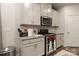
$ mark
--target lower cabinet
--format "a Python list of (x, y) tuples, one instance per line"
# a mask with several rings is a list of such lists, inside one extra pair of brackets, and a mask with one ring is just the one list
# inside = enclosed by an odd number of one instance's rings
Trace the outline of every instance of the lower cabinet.
[[(27, 40), (30, 42), (30, 45), (29, 43), (27, 44), (23, 44), (21, 48), (21, 55), (24, 56), (40, 56), (44, 55), (44, 40), (41, 40), (41, 39), (45, 39), (43, 38), (40, 39), (41, 41), (33, 42), (35, 41), (31, 41)], [(34, 40), (33, 38), (32, 40)], [(39, 40), (38, 38), (37, 40)], [(33, 43), (31, 43), (31, 42), (32, 42)]]
[(57, 48), (61, 46), (63, 46), (64, 38), (64, 36), (60, 34), (61, 35), (57, 35), (56, 37), (57, 41)]
[(21, 55), (24, 56), (34, 56), (35, 55), (34, 50), (34, 46), (32, 44), (31, 46), (27, 46), (23, 48), (22, 47)]
[(41, 41), (40, 43), (30, 44), (32, 45), (27, 45), (27, 46), (22, 48), (22, 55), (25, 56), (40, 56), (44, 54), (44, 43), (43, 45)]
[(39, 56), (44, 54), (44, 44), (40, 44), (42, 43), (36, 45), (38, 46), (35, 48), (36, 54), (36, 56)]

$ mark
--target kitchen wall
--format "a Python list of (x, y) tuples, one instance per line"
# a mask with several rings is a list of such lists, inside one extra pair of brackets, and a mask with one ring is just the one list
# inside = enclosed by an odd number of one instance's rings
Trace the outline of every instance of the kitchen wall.
[[(78, 42), (79, 40), (77, 40), (79, 38), (71, 39), (71, 40), (69, 40), (69, 35), (68, 35), (68, 17), (71, 17), (71, 16), (74, 17), (74, 16), (77, 16), (78, 17), (79, 16), (79, 5), (70, 5), (70, 6), (64, 6), (64, 7), (59, 8), (59, 13), (60, 13), (60, 23), (62, 24), (60, 26), (59, 28), (60, 28), (60, 33), (61, 31), (64, 32), (64, 46), (75, 46), (75, 47), (79, 47), (78, 43), (74, 43), (73, 41), (75, 41), (76, 40)], [(71, 24), (71, 21), (69, 25)], [(74, 24), (72, 24), (74, 26)], [(70, 36), (71, 38), (72, 36)], [(72, 21), (73, 22), (73, 21)], [(78, 25), (78, 24), (77, 24)], [(75, 34), (75, 33), (74, 34)], [(77, 34), (77, 33), (76, 33)], [(71, 42), (72, 42), (72, 43)]]
[[(79, 30), (78, 32), (79, 25), (78, 27), (79, 23), (76, 22), (79, 22), (78, 20), (79, 16), (79, 5), (73, 5), (71, 6), (66, 6), (64, 7), (65, 17), (65, 39), (66, 37), (65, 42), (65, 46), (72, 46), (79, 47), (79, 43), (78, 45), (79, 41), (79, 35), (78, 37), (79, 33)], [(71, 26), (72, 30), (70, 30), (69, 24)], [(72, 32), (74, 29), (74, 33)], [(75, 31), (76, 29), (76, 33)], [(75, 17), (75, 18), (74, 19), (74, 17)], [(73, 27), (73, 28), (72, 29), (72, 27)], [(71, 33), (72, 33), (72, 34), (71, 35)], [(72, 37), (73, 37), (73, 38), (72, 39)]]
[[(64, 7), (59, 8), (57, 11), (59, 15), (58, 21), (59, 20), (59, 25), (58, 25), (59, 27), (55, 30), (56, 33), (60, 34), (60, 36), (62, 36), (61, 38), (63, 39), (58, 38), (58, 40), (59, 40), (58, 43), (60, 45), (60, 44), (63, 44), (64, 47), (64, 42), (66, 41), (64, 40), (64, 33), (65, 33), (65, 16), (64, 16)], [(62, 34), (62, 35), (61, 35)]]
[(16, 24), (15, 29), (15, 33), (16, 31), (15, 36), (15, 43), (13, 44), (16, 44), (16, 52), (18, 56), (20, 52), (20, 48), (18, 47), (20, 47), (19, 43), (20, 45), (20, 40), (19, 36), (18, 29), (20, 26), (21, 22), (23, 19), (23, 10), (24, 6), (23, 8), (23, 3), (16, 3), (15, 6), (16, 4), (15, 8), (16, 10), (15, 14), (16, 12), (15, 17), (16, 18), (15, 21)]
[(15, 25), (16, 27), (15, 22), (15, 4), (13, 2), (12, 4), (6, 3), (2, 3), (1, 6), (1, 14), (2, 28), (2, 33), (3, 43), (3, 47), (11, 46), (15, 46), (14, 42), (16, 41), (14, 41), (15, 37)]
[(64, 11), (62, 6), (61, 8), (60, 8), (57, 10), (59, 14), (59, 27), (57, 31), (59, 33), (64, 33), (65, 28), (65, 24), (64, 15)]
[(38, 29), (49, 29), (47, 30), (51, 33), (55, 33), (56, 29), (52, 27), (43, 26), (37, 25), (27, 25), (23, 27), (26, 27), (24, 28), (31, 29), (36, 29), (38, 32)]
[(2, 47), (2, 31), (1, 20), (1, 3), (0, 5), (0, 50)]
[(12, 46), (17, 47), (17, 52), (19, 48), (18, 47), (20, 46), (18, 46), (19, 42), (19, 40), (18, 42), (19, 37), (17, 29), (19, 27), (20, 23), (22, 20), (22, 15), (23, 17), (22, 10), (23, 12), (22, 7), (22, 3), (20, 4), (21, 3), (16, 4), (18, 3), (1, 3), (1, 15), (2, 29), (2, 38), (3, 44), (3, 48), (10, 46)]

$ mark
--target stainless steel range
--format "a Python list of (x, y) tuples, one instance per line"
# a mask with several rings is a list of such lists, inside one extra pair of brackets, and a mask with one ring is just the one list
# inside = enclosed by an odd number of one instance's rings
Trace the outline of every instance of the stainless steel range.
[(49, 34), (48, 29), (39, 29), (38, 32), (38, 34), (44, 35), (45, 37), (45, 55), (47, 55), (54, 51), (55, 49), (56, 51), (56, 34), (54, 33), (50, 33)]

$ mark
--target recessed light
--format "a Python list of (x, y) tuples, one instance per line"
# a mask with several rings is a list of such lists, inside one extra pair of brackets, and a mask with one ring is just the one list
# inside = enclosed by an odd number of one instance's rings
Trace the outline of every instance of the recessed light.
[(25, 6), (28, 7), (30, 6), (30, 3), (25, 3)]

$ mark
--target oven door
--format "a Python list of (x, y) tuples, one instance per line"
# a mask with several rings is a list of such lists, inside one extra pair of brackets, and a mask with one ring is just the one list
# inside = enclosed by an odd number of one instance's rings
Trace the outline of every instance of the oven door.
[[(48, 55), (52, 52), (56, 50), (56, 40), (55, 35), (47, 35), (49, 36), (45, 36), (45, 55)], [(51, 40), (51, 38), (52, 38), (52, 39)]]

